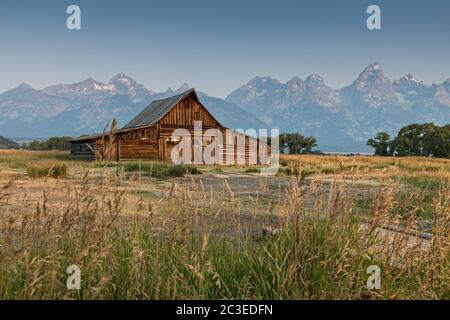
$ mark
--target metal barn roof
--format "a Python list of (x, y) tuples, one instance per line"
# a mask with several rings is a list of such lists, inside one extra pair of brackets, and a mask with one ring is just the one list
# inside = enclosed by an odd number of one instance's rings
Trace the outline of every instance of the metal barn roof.
[(194, 88), (177, 95), (167, 98), (154, 101), (141, 112), (121, 129), (127, 129), (139, 127), (143, 126), (154, 125), (181, 100), (192, 93), (195, 93)]

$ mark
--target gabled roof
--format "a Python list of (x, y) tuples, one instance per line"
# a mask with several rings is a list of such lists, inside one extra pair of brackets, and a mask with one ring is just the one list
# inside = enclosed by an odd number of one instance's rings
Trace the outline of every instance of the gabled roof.
[(126, 129), (134, 128), (153, 125), (160, 121), (178, 102), (192, 94), (196, 100), (200, 103), (198, 98), (194, 89), (190, 89), (177, 95), (163, 99), (153, 101), (153, 102), (134, 118), (124, 126), (121, 130)]
[[(194, 89), (192, 88), (180, 94), (163, 99), (155, 100), (136, 116), (123, 127), (115, 132), (118, 133), (126, 131), (132, 129), (142, 127), (155, 125), (157, 123), (179, 102), (183, 99), (191, 95), (197, 102), (201, 104), (201, 103)], [(95, 134), (87, 136), (83, 136), (69, 140), (67, 141), (72, 142), (92, 140), (109, 134), (107, 132), (104, 134)], [(215, 119), (220, 126), (222, 126), (216, 118), (211, 115), (211, 113), (205, 108), (208, 113)]]

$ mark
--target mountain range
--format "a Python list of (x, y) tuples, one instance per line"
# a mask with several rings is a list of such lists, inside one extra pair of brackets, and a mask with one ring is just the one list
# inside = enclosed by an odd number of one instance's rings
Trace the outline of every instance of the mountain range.
[[(123, 73), (119, 73), (107, 83), (103, 83), (90, 78), (74, 84), (59, 84), (50, 86), (41, 90), (37, 90), (26, 84), (21, 84), (17, 87), (0, 95), (0, 132), (4, 135), (18, 139), (24, 137), (36, 137), (43, 138), (53, 136), (75, 136), (95, 132), (102, 132), (113, 117), (117, 118), (120, 127), (126, 123), (154, 100), (169, 97), (183, 92), (191, 88), (186, 84), (182, 85), (178, 90), (169, 89), (159, 93), (149, 90)], [(233, 128), (258, 128), (267, 126), (265, 124), (244, 110), (222, 99), (211, 97), (204, 93), (198, 92), (201, 100), (218, 119), (222, 123)]]
[(0, 149), (17, 149), (21, 146), (19, 144), (9, 139), (2, 136), (0, 136)]
[[(303, 80), (295, 77), (285, 83), (270, 77), (256, 77), (232, 92), (223, 100), (198, 91), (200, 100), (221, 123), (231, 128), (279, 128), (281, 132), (299, 132), (317, 137), (319, 150), (328, 151), (364, 152), (370, 150), (365, 144), (368, 138), (381, 131), (394, 134), (404, 125), (416, 122), (433, 122), (439, 125), (450, 123), (450, 78), (440, 84), (427, 85), (410, 74), (396, 80), (391, 80), (385, 76), (379, 63), (372, 63), (362, 71), (352, 83), (341, 89), (331, 89), (319, 75), (313, 74)], [(176, 90), (169, 89), (164, 92), (156, 92), (148, 89), (123, 73), (119, 73), (106, 83), (100, 82), (91, 78), (75, 84), (59, 84), (38, 90), (24, 83), (0, 95), (0, 134), (12, 137), (45, 137), (61, 135), (77, 136), (83, 134), (102, 131), (107, 123), (115, 116), (122, 126), (152, 101), (180, 93), (191, 87), (185, 84)]]

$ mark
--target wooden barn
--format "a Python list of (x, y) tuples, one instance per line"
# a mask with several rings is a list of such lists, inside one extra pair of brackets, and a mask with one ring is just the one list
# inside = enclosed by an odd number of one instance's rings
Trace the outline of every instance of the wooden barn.
[[(219, 159), (224, 161), (217, 163), (236, 164), (268, 164), (270, 160), (270, 146), (252, 137), (226, 128), (219, 123), (201, 103), (194, 89), (190, 89), (184, 93), (164, 99), (154, 101), (121, 129), (99, 134), (84, 136), (70, 140), (70, 151), (72, 158), (87, 160), (111, 160), (115, 161), (132, 160), (157, 160), (164, 161), (171, 160), (171, 153), (173, 148), (180, 143), (179, 139), (173, 139), (174, 130), (183, 129), (193, 137), (196, 126), (201, 122), (201, 133), (203, 134), (210, 129), (220, 130), (223, 136), (220, 151)], [(202, 150), (206, 147), (205, 142), (202, 141)], [(192, 163), (197, 163), (191, 157)]]

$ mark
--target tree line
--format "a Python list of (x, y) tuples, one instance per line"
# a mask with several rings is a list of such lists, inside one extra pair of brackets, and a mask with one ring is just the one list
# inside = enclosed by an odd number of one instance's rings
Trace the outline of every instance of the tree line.
[[(279, 135), (280, 153), (297, 154), (321, 154), (321, 152), (317, 150), (311, 150), (318, 145), (317, 144), (316, 138), (311, 136), (307, 137), (299, 133), (283, 133)], [(70, 145), (67, 141), (72, 138), (68, 136), (62, 137), (52, 137), (45, 141), (34, 140), (30, 142), (22, 144), (21, 147), (22, 149), (31, 150), (70, 150)]]
[(423, 124), (411, 124), (401, 128), (396, 137), (392, 139), (388, 133), (384, 132), (377, 133), (375, 137), (368, 140), (367, 145), (374, 147), (375, 155), (384, 156), (422, 156), (429, 157), (450, 158), (450, 124), (442, 126), (438, 126), (432, 123), (425, 123)]
[[(315, 137), (311, 136), (307, 137), (299, 133), (281, 133), (279, 137), (280, 152), (290, 154), (322, 154), (321, 150), (313, 150), (313, 148), (317, 146), (317, 141)], [(67, 141), (72, 138), (68, 136), (62, 137), (53, 137), (44, 141), (34, 140), (28, 143), (24, 143), (20, 146), (22, 149), (39, 151), (50, 150), (70, 150), (70, 145)]]
[(306, 137), (299, 133), (283, 133), (279, 135), (279, 145), (280, 153), (295, 154), (322, 154), (322, 152), (318, 150), (313, 150), (313, 148), (317, 146), (317, 142), (316, 138), (312, 136)]
[[(432, 123), (425, 123), (423, 124), (411, 124), (401, 128), (396, 136), (392, 140), (388, 133), (384, 132), (379, 132), (372, 138), (367, 141), (367, 145), (374, 147), (375, 155), (384, 156), (418, 156), (433, 157), (450, 158), (450, 124), (442, 126), (438, 126)], [(295, 154), (324, 154), (319, 150), (313, 150), (317, 145), (317, 141), (315, 137), (311, 136), (305, 136), (299, 133), (283, 133), (279, 135), (280, 153)], [(34, 150), (70, 150), (70, 145), (67, 141), (72, 138), (66, 135), (62, 137), (53, 137), (43, 141), (35, 140), (21, 145), (21, 149)], [(5, 144), (6, 138), (3, 142), (7, 148), (18, 148), (17, 144), (13, 146), (9, 143)]]
[(52, 137), (44, 141), (34, 140), (30, 142), (21, 144), (21, 148), (27, 150), (41, 151), (48, 150), (70, 150), (70, 145), (68, 141), (68, 140), (72, 138), (68, 136), (65, 136), (61, 137)]

